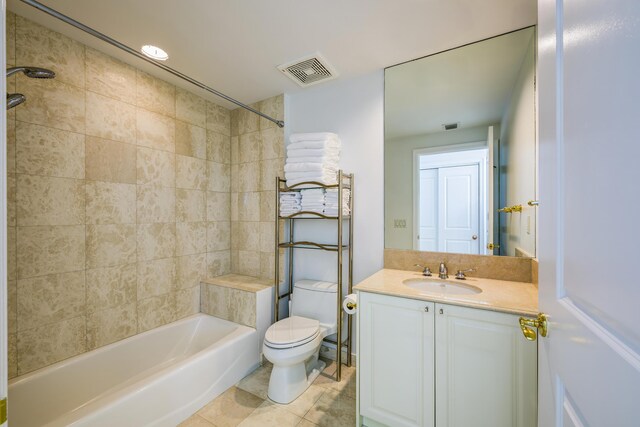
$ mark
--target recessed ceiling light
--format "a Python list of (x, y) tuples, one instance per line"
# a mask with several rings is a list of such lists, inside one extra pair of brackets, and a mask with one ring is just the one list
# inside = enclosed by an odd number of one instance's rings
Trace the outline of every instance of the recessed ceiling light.
[(142, 53), (151, 58), (157, 60), (164, 61), (168, 59), (168, 54), (162, 49), (158, 47), (151, 45), (144, 45), (141, 49)]

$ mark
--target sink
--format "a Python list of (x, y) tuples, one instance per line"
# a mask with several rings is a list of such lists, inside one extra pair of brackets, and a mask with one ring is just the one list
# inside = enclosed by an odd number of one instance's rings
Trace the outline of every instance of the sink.
[(482, 292), (481, 288), (471, 285), (457, 282), (453, 282), (440, 279), (430, 278), (415, 278), (411, 279), (403, 280), (403, 284), (409, 287), (425, 293), (432, 293), (456, 295), (463, 295), (478, 294)]

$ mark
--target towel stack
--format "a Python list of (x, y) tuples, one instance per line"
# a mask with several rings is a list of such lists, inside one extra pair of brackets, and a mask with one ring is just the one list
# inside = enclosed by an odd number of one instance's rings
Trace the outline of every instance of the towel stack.
[(307, 211), (319, 213), (323, 213), (325, 206), (325, 195), (323, 189), (305, 189), (300, 191), (301, 195), (301, 205), (302, 211)]
[(341, 204), (342, 208), (342, 215), (350, 215), (350, 209), (349, 205), (350, 197), (350, 189), (343, 189), (342, 194), (342, 201), (343, 202), (339, 203), (338, 198), (338, 189), (332, 188), (326, 190), (325, 199), (325, 205), (324, 214), (328, 216), (338, 216), (339, 208)]
[(302, 210), (301, 203), (301, 196), (300, 192), (284, 192), (280, 194), (280, 216), (289, 216), (293, 214), (297, 213)]
[(328, 185), (337, 183), (337, 175), (341, 143), (339, 138), (336, 134), (324, 132), (322, 133), (302, 133), (290, 135), (290, 143), (287, 147), (287, 157), (284, 169), (288, 187), (307, 181), (313, 181)]

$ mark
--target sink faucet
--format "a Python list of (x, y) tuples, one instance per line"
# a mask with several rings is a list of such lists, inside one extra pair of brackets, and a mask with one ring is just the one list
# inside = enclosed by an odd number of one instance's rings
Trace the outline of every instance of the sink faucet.
[(429, 267), (420, 265), (421, 264), (414, 264), (414, 266), (418, 267), (423, 268), (422, 275), (428, 277), (432, 275), (432, 272), (431, 272)]
[(444, 262), (441, 262), (439, 268), (439, 278), (442, 279), (448, 279), (448, 270)]

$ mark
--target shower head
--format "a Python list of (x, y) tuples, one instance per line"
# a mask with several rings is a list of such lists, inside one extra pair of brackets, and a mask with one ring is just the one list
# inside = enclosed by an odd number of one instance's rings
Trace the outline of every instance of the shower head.
[(25, 101), (26, 97), (22, 94), (18, 93), (13, 93), (15, 94), (7, 94), (7, 110), (15, 107), (19, 105)]
[(43, 79), (51, 79), (55, 77), (55, 72), (44, 68), (24, 66), (20, 67), (12, 67), (7, 69), (7, 78), (18, 72), (23, 72), (26, 76), (30, 78)]

